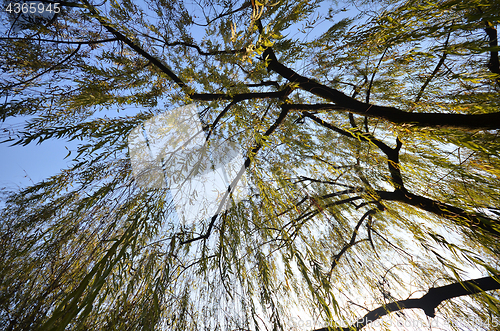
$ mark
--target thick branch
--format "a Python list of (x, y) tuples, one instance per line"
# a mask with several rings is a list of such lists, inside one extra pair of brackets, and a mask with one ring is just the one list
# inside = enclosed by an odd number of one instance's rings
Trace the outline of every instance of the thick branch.
[(367, 134), (356, 131), (348, 131), (338, 128), (331, 124), (311, 114), (304, 112), (304, 116), (310, 118), (321, 125), (345, 136), (370, 142), (377, 146), (388, 157), (388, 166), (395, 191), (391, 192), (380, 191), (376, 192), (381, 200), (398, 201), (414, 206), (439, 216), (445, 217), (449, 219), (456, 220), (458, 224), (463, 225), (465, 220), (470, 227), (481, 229), (484, 232), (500, 238), (500, 232), (497, 220), (492, 219), (478, 213), (471, 213), (459, 208), (437, 201), (408, 192), (404, 185), (399, 166), (399, 151), (402, 146), (401, 140), (397, 139), (395, 148), (392, 148), (383, 142)]
[[(392, 312), (399, 311), (405, 309), (413, 309), (418, 308), (424, 310), (425, 314), (430, 317), (435, 317), (435, 310), (441, 302), (457, 297), (481, 293), (487, 291), (500, 289), (500, 283), (494, 277), (498, 278), (500, 275), (496, 275), (491, 277), (487, 277), (460, 282), (436, 288), (430, 288), (428, 292), (422, 297), (418, 299), (409, 299), (393, 302), (373, 310), (369, 312), (363, 317), (349, 327), (333, 327), (329, 330), (345, 331), (352, 330), (358, 330), (378, 319)], [(328, 327), (314, 330), (315, 331), (329, 331)]]
[(205, 93), (201, 94), (197, 93), (194, 93), (190, 95), (193, 100), (205, 101), (220, 100), (231, 100), (236, 102), (251, 99), (281, 98), (288, 96), (292, 91), (290, 88), (286, 88), (281, 91), (266, 92), (244, 93), (233, 95), (222, 93)]
[(396, 147), (392, 148), (386, 144), (367, 133), (363, 133), (359, 130), (351, 131), (347, 131), (339, 128), (307, 112), (303, 112), (304, 116), (310, 118), (319, 124), (340, 134), (349, 137), (373, 143), (376, 146), (387, 156), (388, 162), (388, 166), (391, 176), (392, 183), (396, 191), (406, 192), (399, 167), (399, 151), (402, 146), (401, 140), (397, 139), (396, 142)]
[[(486, 26), (485, 30), (489, 38), (489, 45), (491, 49), (490, 52), (490, 59), (488, 63), (488, 67), (491, 72), (500, 75), (500, 64), (498, 52), (498, 36), (496, 28), (490, 22), (486, 22), (487, 28)], [(500, 87), (500, 78), (497, 78), (496, 81)]]
[(470, 129), (496, 129), (500, 128), (500, 112), (485, 114), (459, 114), (427, 113), (408, 113), (392, 107), (377, 106), (365, 104), (355, 100), (355, 103), (362, 104), (362, 106), (353, 105), (358, 108), (351, 108), (347, 105), (323, 104), (290, 104), (282, 105), (292, 110), (311, 111), (328, 110), (346, 111), (369, 117), (377, 118), (386, 120), (396, 124), (404, 124), (422, 127), (450, 127)]
[(488, 25), (486, 29), (485, 30), (489, 38), (489, 44), (490, 48), (492, 48), (490, 52), (490, 59), (488, 65), (488, 67), (492, 73), (500, 74), (500, 64), (498, 52), (496, 49), (498, 46), (498, 42), (497, 31), (495, 27), (490, 23), (488, 21), (487, 25)]
[(267, 48), (263, 55), (268, 65), (268, 69), (276, 72), (293, 83), (297, 83), (300, 88), (336, 104), (334, 105), (322, 104), (318, 105), (283, 105), (290, 110), (343, 110), (364, 116), (377, 118), (389, 121), (396, 124), (404, 124), (428, 127), (453, 127), (471, 129), (500, 129), (500, 112), (485, 114), (450, 114), (428, 113), (409, 113), (393, 107), (381, 106), (374, 105), (358, 101), (335, 89), (326, 86), (300, 75), (291, 69), (285, 66), (279, 62), (271, 48)]
[(419, 208), (426, 211), (452, 220), (456, 220), (458, 224), (463, 226), (465, 221), (469, 227), (481, 229), (484, 232), (494, 236), (500, 239), (500, 231), (498, 221), (487, 217), (479, 213), (472, 213), (456, 207), (434, 200), (408, 192), (396, 192), (376, 191), (377, 194), (381, 200), (402, 202)]

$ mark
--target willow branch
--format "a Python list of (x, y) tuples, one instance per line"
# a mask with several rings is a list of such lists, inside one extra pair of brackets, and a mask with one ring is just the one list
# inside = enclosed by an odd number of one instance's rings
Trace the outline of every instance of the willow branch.
[[(489, 45), (491, 49), (490, 52), (490, 59), (488, 63), (488, 67), (491, 72), (500, 75), (500, 62), (498, 52), (498, 36), (497, 31), (494, 25), (490, 22), (486, 22), (487, 28), (486, 26), (485, 31), (489, 38)], [(496, 82), (500, 87), (500, 78), (496, 78)]]
[(422, 96), (424, 92), (426, 87), (439, 71), (441, 67), (444, 63), (447, 56), (447, 53), (446, 48), (448, 44), (451, 32), (448, 35), (444, 45), (444, 50), (442, 55), (440, 59), (435, 68), (431, 74), (426, 80), (422, 86), (415, 100), (415, 103), (418, 103)]
[(83, 0), (85, 4), (85, 6), (99, 22), (102, 26), (112, 34), (119, 40), (126, 44), (136, 52), (148, 60), (157, 67), (169, 77), (182, 89), (189, 95), (193, 94), (192, 93), (191, 88), (187, 85), (174, 73), (165, 65), (158, 59), (147, 52), (145, 50), (123, 34), (119, 32), (101, 17), (96, 10), (87, 0)]
[(363, 133), (358, 130), (348, 131), (341, 129), (307, 112), (303, 112), (304, 116), (311, 119), (317, 123), (333, 131), (350, 138), (354, 138), (372, 143), (382, 151), (387, 156), (388, 162), (388, 166), (391, 176), (392, 183), (396, 191), (406, 192), (399, 167), (399, 153), (402, 143), (399, 139), (396, 139), (396, 147), (392, 148), (386, 144), (367, 133)]
[(468, 114), (414, 113), (405, 112), (395, 107), (381, 106), (366, 103), (353, 99), (342, 92), (319, 83), (313, 80), (300, 75), (293, 70), (285, 66), (279, 62), (271, 48), (267, 48), (263, 55), (267, 64), (268, 70), (272, 70), (293, 83), (297, 83), (300, 88), (335, 104), (333, 105), (326, 104), (312, 105), (306, 105), (288, 104), (283, 106), (291, 110), (343, 110), (364, 116), (382, 119), (397, 124), (402, 124), (419, 126), (424, 127), (451, 127), (471, 129), (500, 129), (500, 112), (485, 114)]
[(239, 172), (228, 188), (221, 200), (219, 207), (215, 215), (211, 219), (209, 226), (206, 232), (198, 237), (192, 238), (182, 242), (181, 245), (189, 243), (200, 240), (208, 239), (211, 233), (216, 220), (227, 200), (231, 192), (232, 188), (235, 188), (242, 176), (245, 171), (250, 165), (252, 162), (252, 160), (262, 147), (263, 147), (264, 143), (270, 136), (283, 122), (288, 114), (288, 110), (282, 110), (279, 115), (275, 122), (269, 127), (263, 135), (260, 141), (256, 142), (254, 146), (250, 152)]
[(7, 89), (21, 85), (26, 84), (34, 80), (51, 71), (63, 64), (67, 61), (77, 53), (81, 47), (80, 43), (75, 50), (69, 55), (61, 61), (56, 64), (45, 70), (39, 74), (25, 81), (24, 81), (4, 87)]
[(389, 46), (387, 46), (384, 51), (378, 62), (378, 63), (371, 77), (367, 91), (366, 99), (366, 103), (369, 103), (371, 91), (371, 89), (373, 85), (374, 78), (377, 72), (384, 57), (386, 53), (389, 48)]
[(288, 96), (292, 91), (289, 87), (288, 87), (280, 91), (266, 92), (242, 93), (233, 95), (225, 93), (194, 93), (190, 95), (193, 100), (205, 101), (222, 100), (231, 100), (236, 102), (251, 99), (257, 99), (278, 98), (282, 99)]
[(339, 253), (334, 256), (332, 260), (332, 264), (329, 273), (330, 277), (334, 269), (337, 265), (340, 259), (350, 247), (354, 246), (356, 242), (356, 239), (359, 229), (367, 217), (371, 217), (376, 211), (375, 209), (372, 209), (368, 211), (360, 218), (354, 229), (353, 233), (349, 242), (345, 245), (344, 246)]
[(305, 112), (304, 115), (313, 120), (321, 125), (347, 137), (354, 138), (370, 142), (377, 146), (387, 157), (388, 166), (391, 177), (392, 184), (394, 188), (395, 192), (376, 191), (377, 199), (402, 202), (432, 213), (436, 215), (456, 221), (456, 223), (463, 226), (464, 222), (470, 228), (477, 228), (484, 232), (500, 238), (500, 225), (498, 221), (487, 217), (479, 213), (472, 213), (457, 207), (452, 206), (445, 203), (411, 193), (405, 188), (399, 165), (399, 152), (402, 146), (402, 142), (396, 138), (396, 147), (392, 148), (383, 142), (367, 134), (356, 131), (348, 131), (338, 128), (331, 124), (311, 114)]
[(422, 309), (428, 317), (435, 317), (435, 310), (441, 302), (457, 297), (476, 294), (492, 290), (500, 290), (500, 282), (497, 280), (500, 275), (493, 276), (470, 280), (451, 284), (440, 287), (430, 288), (425, 295), (418, 299), (410, 299), (395, 301), (372, 310), (348, 327), (341, 327), (321, 328), (313, 331), (328, 331), (332, 330), (337, 331), (360, 330), (365, 326), (390, 313), (407, 309)]
[(33, 39), (17, 37), (0, 37), (0, 40), (22, 40), (26, 41), (45, 42), (51, 42), (61, 44), (71, 44), (84, 45), (97, 44), (115, 41), (119, 40), (116, 38), (111, 38), (99, 40), (79, 41), (60, 40), (46, 39), (41, 38), (37, 39)]
[(381, 200), (401, 202), (418, 208), (434, 214), (443, 217), (453, 220), (459, 225), (463, 226), (465, 225), (471, 229), (478, 229), (495, 237), (500, 238), (500, 225), (499, 221), (485, 216), (485, 215), (478, 213), (470, 212), (457, 207), (452, 206), (442, 202), (408, 192), (396, 192), (376, 191), (375, 192)]

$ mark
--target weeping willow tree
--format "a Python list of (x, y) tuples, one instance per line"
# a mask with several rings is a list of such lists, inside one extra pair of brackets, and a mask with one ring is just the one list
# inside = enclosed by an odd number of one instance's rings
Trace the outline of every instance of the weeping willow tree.
[[(497, 34), (499, 1), (360, 1), (344, 3), (299, 0), (256, 1), (99, 1), (33, 2), (43, 13), (14, 5), (2, 13), (0, 113), (4, 121), (3, 144), (26, 145), (56, 139), (81, 141), (70, 168), (9, 196), (1, 212), (0, 279), (0, 324), (4, 330), (281, 330), (394, 329), (394, 325), (413, 327), (415, 321), (436, 328), (496, 330), (499, 316), (500, 188), (499, 96), (500, 80)], [(226, 194), (231, 207), (194, 223), (181, 222), (169, 188), (144, 188), (134, 177), (127, 139), (134, 129), (158, 115), (195, 103), (208, 142), (229, 138), (242, 149), (248, 195), (239, 201)], [(24, 120), (23, 125), (7, 126), (12, 117)]]

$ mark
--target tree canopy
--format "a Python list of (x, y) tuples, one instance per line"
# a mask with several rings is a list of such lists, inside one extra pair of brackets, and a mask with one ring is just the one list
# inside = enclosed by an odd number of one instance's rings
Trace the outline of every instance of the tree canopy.
[[(339, 330), (380, 328), (388, 330), (418, 322), (430, 329), (434, 320), (441, 329), (497, 330), (499, 317), (500, 191), (500, 72), (497, 30), (500, 4), (497, 0), (383, 1), (238, 0), (34, 1), (45, 13), (7, 7), (12, 1), (3, 1), (1, 46), (0, 114), (5, 124), (15, 117), (23, 119), (23, 125), (4, 126), (0, 139), (3, 143), (26, 146), (54, 139), (80, 142), (69, 169), (10, 195), (0, 213), (0, 324), (4, 330)], [(193, 223), (184, 223), (177, 214), (170, 187), (144, 188), (134, 176), (128, 136), (151, 119), (190, 104), (196, 105), (208, 146), (227, 140), (241, 148), (248, 195), (236, 200), (230, 186), (226, 194), (231, 207)]]

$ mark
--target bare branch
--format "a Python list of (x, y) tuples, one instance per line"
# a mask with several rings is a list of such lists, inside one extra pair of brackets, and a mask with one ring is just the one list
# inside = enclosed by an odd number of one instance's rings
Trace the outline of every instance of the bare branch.
[(244, 93), (233, 95), (228, 94), (224, 93), (204, 93), (200, 94), (198, 93), (194, 93), (190, 95), (193, 100), (205, 101), (220, 100), (232, 100), (237, 102), (239, 101), (251, 99), (281, 98), (285, 98), (287, 96), (292, 92), (291, 88), (287, 87), (281, 91), (266, 92)]
[(392, 148), (383, 142), (365, 133), (358, 131), (348, 131), (338, 128), (331, 124), (311, 114), (304, 112), (305, 116), (310, 118), (321, 125), (347, 137), (354, 138), (370, 142), (377, 146), (387, 156), (388, 162), (388, 166), (391, 176), (391, 180), (395, 191), (391, 192), (375, 191), (381, 200), (396, 201), (402, 202), (443, 217), (457, 221), (457, 224), (462, 225), (465, 221), (469, 227), (477, 228), (496, 237), (500, 237), (500, 233), (498, 221), (487, 217), (479, 213), (471, 213), (462, 209), (450, 205), (408, 192), (404, 185), (399, 166), (399, 152), (402, 146), (402, 142), (396, 138), (396, 147)]
[(398, 191), (392, 192), (380, 191), (376, 191), (376, 193), (381, 200), (402, 202), (419, 208), (439, 216), (454, 220), (461, 226), (467, 225), (467, 228), (478, 229), (495, 237), (500, 238), (500, 226), (499, 221), (485, 216), (485, 215), (479, 213), (469, 212), (460, 208), (452, 206), (442, 202), (408, 192), (402, 192)]
[(354, 100), (354, 102), (349, 104), (345, 103), (341, 105), (337, 104), (285, 104), (282, 106), (291, 110), (310, 111), (330, 110), (350, 112), (368, 117), (376, 118), (386, 120), (395, 124), (410, 125), (420, 127), (453, 128), (476, 129), (500, 129), (500, 112), (484, 114), (462, 114), (440, 113), (416, 113), (405, 112), (393, 107), (370, 105)]
[(165, 65), (161, 61), (154, 57), (123, 34), (119, 32), (103, 19), (100, 16), (96, 10), (87, 0), (83, 0), (87, 9), (94, 15), (101, 25), (105, 28), (111, 33), (119, 40), (125, 43), (136, 52), (148, 60), (157, 67), (174, 81), (182, 89), (189, 95), (192, 95), (191, 88), (187, 85), (175, 74)]
[(244, 49), (232, 50), (210, 51), (206, 52), (202, 50), (199, 46), (185, 42), (175, 42), (171, 43), (164, 41), (164, 44), (168, 46), (184, 46), (196, 49), (199, 54), (201, 55), (208, 56), (212, 55), (233, 54), (244, 53), (248, 50)]
[(280, 86), (277, 81), (261, 81), (261, 83), (251, 84), (246, 84), (246, 86), (251, 87), (269, 86), (273, 86), (277, 88), (281, 87)]
[(231, 107), (237, 103), (237, 101), (232, 101), (220, 112), (214, 121), (210, 126), (210, 128), (206, 138), (206, 141), (208, 141), (210, 137), (218, 123), (222, 118), (229, 110)]
[(366, 101), (364, 102), (369, 103), (371, 90), (373, 84), (374, 78), (377, 72), (384, 57), (386, 53), (389, 48), (389, 46), (387, 46), (384, 51), (378, 62), (378, 63), (371, 77), (367, 91), (366, 100)]
[(221, 14), (207, 22), (207, 24), (202, 24), (194, 22), (192, 23), (198, 26), (207, 26), (209, 25), (216, 20), (222, 18), (226, 16), (231, 15), (238, 12), (250, 7), (252, 3), (250, 2), (252, 1), (247, 1), (239, 8), (232, 11), (231, 11), (224, 13)]
[(332, 264), (330, 270), (328, 274), (331, 278), (332, 273), (334, 269), (337, 265), (340, 259), (350, 247), (354, 246), (356, 242), (356, 237), (358, 233), (359, 229), (364, 221), (367, 217), (371, 218), (371, 216), (377, 211), (374, 209), (372, 209), (368, 211), (360, 218), (354, 229), (353, 233), (349, 242), (345, 245), (344, 246), (339, 253), (334, 256), (332, 260)]
[(198, 52), (198, 54), (205, 56), (216, 55), (231, 54), (246, 53), (247, 51), (245, 48), (236, 50), (224, 50), (204, 51), (197, 45), (190, 43), (181, 41), (171, 42), (154, 37), (144, 33), (141, 34), (146, 37), (159, 42), (169, 47), (182, 46), (193, 48)]
[(448, 44), (451, 32), (449, 33), (448, 33), (446, 41), (445, 41), (443, 54), (441, 57), (434, 70), (424, 83), (421, 88), (415, 100), (415, 103), (418, 103), (424, 92), (426, 87), (439, 71), (442, 65), (443, 65), (446, 58), (447, 54), (446, 48)]
[(369, 312), (349, 327), (334, 327), (317, 329), (312, 331), (326, 331), (333, 330), (337, 331), (360, 330), (365, 326), (390, 313), (406, 309), (414, 309), (416, 308), (424, 310), (425, 314), (430, 317), (435, 317), (435, 310), (439, 305), (443, 301), (462, 296), (476, 294), (492, 290), (496, 290), (500, 289), (500, 282), (497, 280), (500, 275), (493, 276), (465, 281), (434, 288), (430, 288), (424, 296), (418, 299), (409, 299), (396, 301), (380, 307)]
[[(498, 36), (497, 31), (494, 25), (490, 22), (486, 22), (487, 28), (486, 26), (485, 30), (489, 38), (489, 45), (491, 49), (490, 54), (490, 59), (488, 63), (488, 67), (491, 72), (500, 75), (500, 64), (498, 52)], [(500, 88), (500, 78), (497, 78), (496, 81)]]

